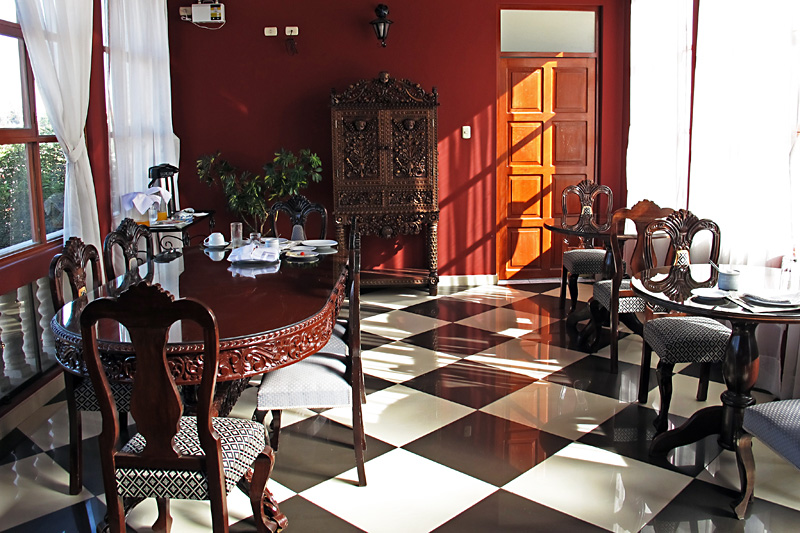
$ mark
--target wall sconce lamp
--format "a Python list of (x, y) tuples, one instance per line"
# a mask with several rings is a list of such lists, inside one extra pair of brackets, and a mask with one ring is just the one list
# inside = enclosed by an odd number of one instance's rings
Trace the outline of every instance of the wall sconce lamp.
[(386, 47), (386, 40), (390, 25), (394, 22), (386, 18), (389, 12), (388, 6), (384, 4), (380, 4), (375, 8), (375, 13), (378, 18), (370, 22), (374, 29), (377, 39), (381, 42), (382, 47)]

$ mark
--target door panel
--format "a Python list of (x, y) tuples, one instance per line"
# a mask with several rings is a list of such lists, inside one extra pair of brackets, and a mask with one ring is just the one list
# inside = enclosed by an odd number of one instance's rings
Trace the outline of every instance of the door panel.
[(561, 193), (564, 187), (588, 177), (594, 179), (595, 105), (595, 59), (590, 57), (571, 57), (567, 58), (501, 58), (498, 76), (498, 217), (497, 250), (498, 272), (500, 279), (553, 277), (561, 275), (561, 243), (543, 225), (555, 212), (560, 213)]

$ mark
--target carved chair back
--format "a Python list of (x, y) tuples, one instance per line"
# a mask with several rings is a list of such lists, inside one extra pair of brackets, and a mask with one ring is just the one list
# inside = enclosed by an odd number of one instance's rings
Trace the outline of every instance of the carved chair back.
[(305, 231), (306, 220), (310, 214), (315, 212), (320, 214), (321, 218), (321, 228), (320, 239), (325, 239), (327, 232), (327, 209), (321, 204), (310, 202), (304, 195), (295, 195), (290, 197), (287, 201), (280, 201), (275, 203), (270, 209), (270, 214), (272, 221), (273, 236), (278, 236), (277, 221), (279, 212), (284, 212), (288, 215), (292, 228), (291, 240), (303, 240), (306, 238)]
[[(219, 357), (218, 329), (215, 315), (203, 303), (189, 299), (176, 300), (159, 286), (142, 281), (122, 293), (117, 299), (105, 298), (92, 301), (81, 312), (80, 319), (85, 361), (100, 404), (102, 416), (102, 430), (99, 440), (104, 483), (107, 499), (118, 498), (118, 470), (203, 471), (207, 479), (209, 499), (226, 508), (226, 493), (219, 437), (212, 428), (213, 404)], [(204, 346), (202, 376), (197, 397), (197, 432), (204, 455), (184, 455), (177, 451), (175, 441), (183, 411), (183, 401), (166, 358), (166, 347), (171, 324), (182, 320), (194, 321), (202, 328)], [(130, 411), (137, 422), (137, 430), (146, 441), (140, 453), (117, 450), (119, 435), (116, 407), (112, 395), (107, 372), (100, 357), (94, 326), (100, 319), (115, 320), (127, 329), (136, 355)]]
[[(613, 207), (613, 193), (609, 186), (598, 184), (590, 180), (586, 179), (577, 184), (565, 187), (562, 193), (562, 211), (563, 215), (574, 214), (569, 212), (570, 199), (573, 195), (577, 196), (580, 207), (579, 220), (574, 224), (569, 228), (579, 230), (586, 228), (602, 230), (608, 229), (611, 223)], [(594, 210), (601, 196), (606, 196), (606, 213), (603, 219)]]
[(657, 255), (655, 247), (654, 236), (660, 234), (665, 234), (669, 239), (669, 247), (665, 260), (665, 264), (671, 264), (677, 260), (687, 264), (681, 257), (688, 257), (695, 236), (702, 231), (708, 231), (711, 237), (709, 259), (714, 262), (718, 262), (720, 251), (720, 229), (716, 223), (707, 219), (699, 219), (688, 210), (681, 209), (662, 219), (653, 221), (647, 226), (644, 236), (644, 248), (650, 252), (644, 255), (645, 268), (651, 268), (656, 266), (655, 259)]
[(65, 244), (61, 252), (55, 255), (51, 261), (49, 269), (49, 278), (54, 311), (62, 308), (67, 300), (64, 294), (64, 275), (72, 292), (69, 301), (83, 297), (87, 290), (87, 264), (92, 270), (92, 287), (96, 288), (101, 284), (99, 255), (96, 248), (90, 244), (85, 244), (79, 237), (70, 237)]
[[(112, 280), (117, 276), (114, 266), (114, 254), (115, 246), (119, 247), (123, 257), (125, 272), (136, 272), (139, 266), (146, 261), (151, 265), (154, 256), (150, 230), (146, 226), (140, 225), (130, 218), (125, 218), (116, 229), (108, 234), (104, 240), (103, 249), (104, 266), (107, 280)], [(144, 258), (140, 257), (139, 245), (143, 238), (146, 248), (146, 254)], [(149, 273), (153, 272), (151, 267)]]

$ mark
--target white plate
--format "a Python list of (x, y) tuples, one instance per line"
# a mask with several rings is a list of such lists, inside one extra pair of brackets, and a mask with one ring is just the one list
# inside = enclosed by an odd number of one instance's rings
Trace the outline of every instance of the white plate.
[(225, 243), (217, 244), (204, 244), (204, 247), (210, 249), (221, 249), (226, 247), (231, 243), (229, 242), (223, 242)]
[(728, 296), (728, 292), (717, 288), (710, 288), (696, 288), (691, 290), (692, 294), (698, 297), (708, 299), (723, 299)]
[(296, 260), (311, 260), (317, 258), (319, 254), (313, 251), (299, 251), (291, 250), (286, 252), (286, 257)]
[(285, 244), (291, 241), (285, 238), (279, 237), (278, 240), (280, 244)]
[(300, 251), (307, 252), (313, 251), (316, 249), (315, 248), (311, 246), (307, 246), (297, 245), (290, 248), (294, 252), (302, 252)]
[(320, 239), (322, 240), (305, 240), (301, 243), (306, 246), (317, 247), (331, 247), (336, 246), (339, 242), (333, 240)]

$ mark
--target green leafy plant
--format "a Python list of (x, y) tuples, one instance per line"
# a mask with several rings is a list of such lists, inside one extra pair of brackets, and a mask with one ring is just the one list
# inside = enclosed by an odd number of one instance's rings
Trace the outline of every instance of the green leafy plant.
[(269, 218), (269, 207), (268, 201), (295, 195), (308, 186), (309, 180), (315, 182), (321, 181), (322, 164), (320, 158), (308, 149), (300, 150), (297, 155), (290, 151), (282, 149), (274, 154), (275, 158), (263, 167), (265, 174), (261, 176), (248, 171), (241, 171), (221, 157), (221, 152), (201, 156), (197, 161), (197, 170), (199, 178), (210, 186), (217, 184), (221, 186), (227, 199), (229, 209), (240, 216), (245, 224), (253, 231), (264, 233), (263, 228)]
[(269, 217), (269, 207), (267, 200), (270, 190), (263, 176), (256, 175), (248, 171), (241, 171), (222, 158), (219, 151), (214, 154), (203, 155), (197, 161), (197, 170), (200, 180), (210, 185), (220, 184), (227, 199), (229, 209), (240, 216), (251, 231), (263, 233), (263, 228)]
[(271, 191), (271, 199), (281, 198), (296, 195), (309, 184), (309, 179), (314, 182), (321, 181), (322, 164), (320, 158), (308, 149), (301, 149), (297, 155), (282, 148), (279, 152), (275, 152), (275, 158), (264, 166), (266, 184)]

